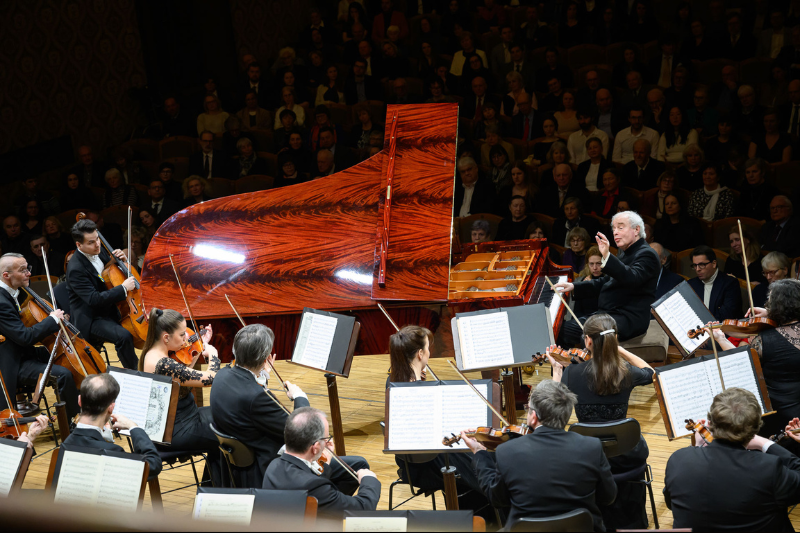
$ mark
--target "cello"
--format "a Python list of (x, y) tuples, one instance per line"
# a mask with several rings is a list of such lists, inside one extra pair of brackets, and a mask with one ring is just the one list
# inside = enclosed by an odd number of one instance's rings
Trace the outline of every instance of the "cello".
[[(147, 316), (141, 297), (139, 272), (129, 263), (122, 261), (113, 254), (113, 249), (98, 229), (98, 236), (103, 246), (110, 255), (111, 259), (102, 272), (102, 277), (108, 289), (112, 289), (120, 285), (129, 277), (133, 277), (135, 282), (135, 289), (127, 292), (125, 301), (117, 304), (121, 316), (120, 325), (132, 334), (134, 346), (138, 349), (143, 348), (147, 336), (148, 324)], [(76, 215), (77, 222), (86, 218), (86, 214), (81, 212)], [(129, 207), (129, 234), (130, 236), (130, 217), (131, 213)]]

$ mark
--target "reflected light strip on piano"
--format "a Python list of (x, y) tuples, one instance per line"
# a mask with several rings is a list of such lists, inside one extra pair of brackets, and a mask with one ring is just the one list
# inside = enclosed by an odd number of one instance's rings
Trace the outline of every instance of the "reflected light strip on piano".
[(243, 264), (245, 260), (245, 255), (214, 246), (205, 244), (200, 244), (192, 248), (192, 253), (200, 258), (224, 262), (239, 264)]
[(373, 281), (373, 276), (368, 274), (364, 274), (350, 269), (339, 269), (334, 274), (335, 277), (354, 282), (363, 285), (372, 285)]

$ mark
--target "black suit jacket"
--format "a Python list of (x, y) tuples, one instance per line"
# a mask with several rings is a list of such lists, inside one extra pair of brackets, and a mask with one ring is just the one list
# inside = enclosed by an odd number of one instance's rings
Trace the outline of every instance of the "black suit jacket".
[[(134, 453), (142, 455), (149, 466), (149, 470), (148, 479), (153, 479), (157, 477), (162, 469), (162, 460), (157, 450), (149, 437), (143, 429), (137, 426), (130, 431), (131, 440), (133, 444)], [(106, 442), (99, 431), (87, 428), (80, 428), (73, 431), (63, 442), (63, 446), (68, 449), (72, 446), (100, 449), (125, 453), (125, 450), (117, 444)]]
[[(472, 195), (469, 214), (488, 213), (493, 213), (496, 192), (495, 187), (491, 180), (483, 176), (479, 176), (478, 180), (475, 184), (475, 189)], [(465, 189), (459, 176), (456, 180), (453, 204), (454, 216), (458, 217), (464, 199)]]
[[(741, 61), (754, 56), (758, 46), (758, 42), (755, 36), (747, 32), (743, 31), (737, 41), (735, 46), (732, 47), (730, 35), (726, 35), (725, 43), (721, 43), (722, 56), (735, 61)], [(779, 53), (778, 59), (781, 58)]]
[(679, 275), (673, 272), (666, 267), (662, 267), (659, 279), (658, 280), (656, 289), (655, 300), (659, 299), (682, 282), (683, 282), (683, 278)]
[[(365, 95), (367, 100), (382, 100), (383, 97), (380, 85), (374, 76), (364, 76), (364, 85)], [(346, 104), (351, 106), (358, 103), (358, 96), (357, 85), (354, 77), (351, 75), (345, 80), (344, 92)]]
[[(563, 202), (559, 199), (558, 187), (553, 183), (550, 185), (542, 188), (535, 201), (536, 205), (535, 212), (542, 213), (555, 218), (563, 216)], [(569, 186), (563, 200), (565, 201), (571, 197), (576, 197), (580, 199), (583, 205), (584, 210), (588, 210), (590, 206), (590, 197), (588, 192), (584, 187), (573, 180)]]
[[(215, 427), (223, 433), (236, 438), (251, 448), (255, 456), (254, 464), (247, 468), (232, 468), (237, 488), (256, 488), (261, 486), (267, 466), (277, 455), (278, 451), (284, 443), (283, 431), (288, 416), (274, 400), (275, 396), (267, 393), (258, 384), (251, 373), (243, 368), (235, 366), (221, 369), (217, 374), (212, 385), (211, 393), (211, 410)], [(294, 402), (294, 408), (309, 406), (308, 399), (298, 397)]]
[[(665, 472), (664, 500), (673, 513), (675, 528), (690, 528), (694, 531), (794, 531), (787, 514), (787, 508), (800, 502), (800, 459), (779, 445), (771, 445), (765, 453), (745, 450), (742, 446), (716, 438), (708, 447), (686, 447), (678, 450), (669, 458)], [(710, 490), (695, 481), (699, 479), (714, 479), (715, 490)]]
[(88, 185), (95, 187), (106, 187), (105, 177), (105, 173), (108, 168), (100, 162), (94, 161), (89, 170), (91, 177), (91, 183), (87, 184), (86, 179), (86, 175), (87, 171), (86, 167), (82, 164), (77, 165), (70, 170), (70, 173), (77, 175), (82, 185)]
[(665, 170), (665, 164), (651, 157), (640, 178), (639, 175), (639, 169), (635, 161), (631, 161), (625, 164), (622, 171), (622, 185), (636, 189), (640, 191), (646, 191), (655, 187), (658, 179)]
[[(115, 322), (119, 322), (120, 316), (116, 304), (125, 300), (125, 288), (120, 285), (109, 290), (91, 263), (81, 252), (77, 250), (68, 264), (67, 277), (72, 322), (85, 335), (89, 335), (92, 323), (99, 318), (109, 318)], [(110, 256), (105, 250), (101, 250), (100, 257), (105, 265), (110, 261)]]
[(235, 179), (235, 176), (231, 176), (231, 169), (230, 158), (221, 150), (214, 149), (212, 152), (212, 164), (210, 177), (204, 174), (204, 158), (202, 150), (195, 152), (189, 157), (188, 176), (197, 175), (206, 178), (217, 177), (221, 177), (229, 179)]
[(781, 252), (792, 258), (800, 255), (800, 218), (794, 215), (789, 218), (778, 236), (777, 240), (774, 239), (776, 224), (771, 220), (767, 220), (759, 232), (759, 241), (763, 250)]
[(276, 490), (307, 490), (309, 496), (316, 497), (318, 504), (318, 515), (325, 517), (341, 519), (344, 511), (375, 511), (380, 498), (381, 484), (377, 478), (369, 476), (363, 478), (356, 496), (349, 496), (339, 491), (335, 485), (326, 475), (330, 470), (327, 466), (323, 475), (316, 475), (297, 457), (284, 453), (277, 459), (272, 461), (267, 468), (263, 480), (262, 488)]
[[(153, 213), (156, 219), (156, 224), (159, 226), (171, 216), (179, 211), (183, 208), (182, 203), (165, 197), (162, 204), (161, 209), (159, 213)], [(152, 211), (152, 200), (148, 198), (147, 200), (140, 205), (140, 209), (145, 208)], [(265, 169), (267, 164), (262, 163)], [(255, 174), (255, 172), (251, 172), (251, 174)]]
[[(507, 522), (510, 527), (521, 517), (548, 517), (584, 507), (593, 514), (595, 530), (605, 531), (599, 506), (612, 504), (616, 497), (617, 489), (599, 439), (583, 436), (572, 432), (540, 426), (530, 434), (506, 442), (497, 447), (494, 461), (488, 452), (482, 450), (473, 456), (473, 466), (484, 493), (494, 507), (511, 507)], [(549, 457), (547, 461), (538, 461), (543, 456)]]
[[(586, 160), (578, 165), (574, 178), (574, 182), (580, 186), (586, 188), (586, 177), (591, 166), (591, 160)], [(603, 158), (600, 162), (595, 185), (598, 191), (603, 189), (603, 174), (612, 166), (607, 159)]]
[(650, 305), (654, 302), (658, 275), (661, 269), (661, 264), (657, 253), (641, 238), (624, 251), (620, 250), (618, 256), (610, 255), (603, 271), (607, 276), (591, 281), (578, 282), (574, 284), (574, 299), (597, 297), (599, 311), (607, 313), (616, 320), (620, 340), (624, 341), (643, 334), (647, 331), (649, 325)]
[[(710, 295), (708, 308), (718, 322), (728, 319), (740, 318), (742, 315), (742, 301), (740, 287), (737, 279), (718, 271), (717, 277), (714, 281)], [(704, 301), (704, 283), (697, 277), (688, 280), (688, 283), (702, 301)]]
[[(473, 119), (475, 117), (476, 105), (476, 96), (470, 90), (463, 102), (459, 107), (459, 116), (465, 118)], [(483, 98), (483, 104), (490, 103), (494, 104), (499, 112), (501, 106), (501, 102), (499, 98), (492, 94), (486, 94)]]
[[(529, 125), (530, 129), (532, 130), (529, 134), (529, 139), (532, 140), (544, 136), (544, 133), (542, 128), (543, 114), (535, 110), (534, 109), (533, 123)], [(524, 116), (519, 113), (513, 116), (511, 126), (511, 137), (519, 139), (523, 139), (524, 133)]]
[(182, 136), (197, 137), (197, 131), (196, 118), (194, 119), (190, 117), (188, 112), (182, 111), (175, 117), (166, 117), (162, 123), (162, 133), (163, 137)]
[[(6, 388), (11, 398), (15, 395), (17, 387), (17, 377), (21, 361), (28, 358), (36, 358), (36, 349), (34, 345), (46, 337), (58, 331), (59, 327), (54, 319), (48, 318), (29, 328), (24, 325), (20, 317), (20, 313), (14, 300), (9, 292), (0, 287), (0, 333), (7, 339), (0, 344), (0, 367)], [(4, 409), (8, 408), (4, 395), (0, 395), (0, 405)], [(18, 296), (20, 304), (24, 304), (25, 294), (21, 289)]]

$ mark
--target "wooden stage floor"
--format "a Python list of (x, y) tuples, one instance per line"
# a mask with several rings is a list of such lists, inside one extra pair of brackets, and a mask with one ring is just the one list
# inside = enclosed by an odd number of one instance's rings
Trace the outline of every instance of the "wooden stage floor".
[[(388, 509), (389, 484), (397, 479), (397, 468), (393, 456), (383, 454), (383, 438), (380, 423), (384, 417), (384, 388), (389, 362), (388, 355), (359, 356), (354, 359), (349, 379), (338, 379), (338, 385), (347, 453), (365, 457), (382, 483), (382, 493), (378, 509)], [(632, 395), (628, 414), (639, 421), (650, 450), (649, 464), (652, 468), (655, 480), (653, 485), (660, 528), (672, 527), (672, 515), (664, 503), (662, 492), (665, 466), (670, 455), (679, 448), (690, 445), (689, 439), (668, 440), (653, 386), (635, 388)], [(322, 373), (280, 361), (276, 366), (282, 377), (298, 385), (308, 394), (311, 405), (330, 414), (325, 378)], [(41, 454), (32, 461), (23, 488), (44, 488), (54, 442), (49, 431), (45, 431), (36, 442), (37, 451)], [(196, 489), (192, 486), (163, 495), (165, 512), (185, 517), (191, 513)], [(160, 476), (161, 490), (165, 492), (194, 482), (191, 466), (173, 470), (166, 466)], [(430, 365), (441, 379), (460, 379), (444, 358), (432, 359)], [(524, 376), (525, 383), (533, 385), (550, 377), (549, 364), (539, 367), (539, 375)], [(431, 509), (431, 500), (420, 497), (405, 504), (401, 509)], [(410, 496), (407, 486), (399, 485), (394, 492), (395, 504)], [(800, 510), (796, 509), (790, 514), (795, 529), (800, 528)], [(119, 366), (112, 344), (107, 346), (113, 365)], [(437, 510), (446, 508), (439, 492), (436, 496)], [(647, 510), (650, 527), (653, 528), (651, 509), (648, 501)], [(143, 509), (150, 512), (149, 494)], [(208, 406), (209, 389), (205, 389), (205, 399)], [(478, 373), (471, 373), (470, 377), (479, 378)], [(123, 439), (120, 444), (127, 447), (127, 441)]]

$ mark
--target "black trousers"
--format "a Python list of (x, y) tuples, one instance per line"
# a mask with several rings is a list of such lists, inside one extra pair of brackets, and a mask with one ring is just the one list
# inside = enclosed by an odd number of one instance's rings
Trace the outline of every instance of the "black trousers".
[(132, 334), (116, 322), (107, 318), (98, 318), (93, 321), (90, 332), (91, 336), (98, 337), (103, 340), (114, 343), (118, 357), (124, 368), (136, 370), (138, 367), (138, 358), (135, 353)]
[[(36, 346), (36, 357), (26, 357), (21, 360), (16, 377), (14, 388), (7, 382), (12, 403), (16, 394), (16, 383), (35, 386), (39, 376), (46, 368), (49, 354), (45, 348)], [(79, 413), (78, 398), (78, 392), (71, 372), (67, 369), (57, 365), (53, 365), (50, 374), (56, 378), (60, 397), (66, 404), (67, 415), (70, 419)], [(5, 399), (1, 398), (0, 403), (5, 404)]]
[(222, 486), (221, 460), (218, 440), (210, 428), (212, 420), (210, 405), (200, 408), (195, 408), (186, 416), (181, 415), (181, 420), (176, 416), (171, 444), (167, 446), (155, 445), (158, 450), (166, 452), (175, 451), (200, 452), (206, 453), (208, 469), (214, 486), (218, 487)]
[[(569, 321), (563, 321), (557, 342), (559, 346), (566, 349), (576, 347), (583, 349), (584, 347), (584, 336), (582, 328), (581, 328), (574, 319)], [(581, 323), (584, 323), (588, 317), (579, 317)]]

